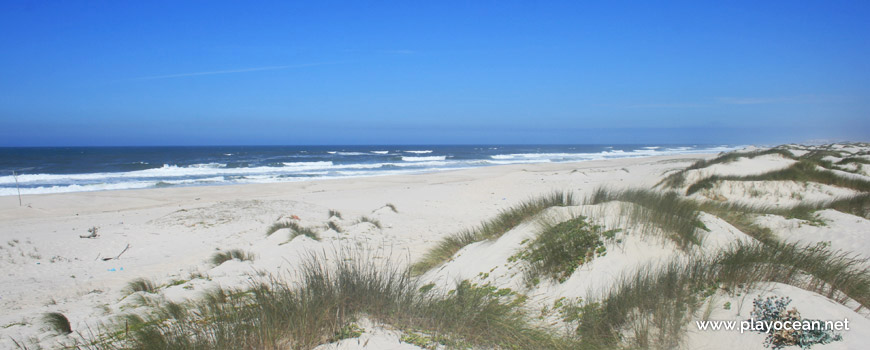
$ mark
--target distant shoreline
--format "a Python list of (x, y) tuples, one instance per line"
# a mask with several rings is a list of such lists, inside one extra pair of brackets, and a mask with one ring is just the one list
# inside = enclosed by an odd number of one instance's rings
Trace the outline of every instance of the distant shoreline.
[(413, 174), (511, 164), (552, 163), (683, 154), (715, 153), (733, 150), (736, 146), (682, 145), (633, 145), (611, 146), (596, 145), (436, 146), (353, 146), (283, 147), (200, 147), (126, 148), (30, 149), (4, 155), (7, 162), (0, 170), (0, 196), (17, 195), (19, 186), (23, 195), (111, 190), (233, 184), (296, 182), (332, 178), (353, 178), (384, 175)]

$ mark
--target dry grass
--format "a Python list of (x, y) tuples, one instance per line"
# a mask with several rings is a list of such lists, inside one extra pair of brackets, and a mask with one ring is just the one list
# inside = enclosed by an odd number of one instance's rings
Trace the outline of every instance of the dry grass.
[(572, 192), (555, 192), (536, 198), (529, 199), (499, 213), (496, 217), (484, 222), (480, 226), (449, 235), (443, 239), (433, 248), (428, 251), (423, 258), (412, 266), (412, 273), (421, 274), (450, 259), (454, 254), (467, 245), (476, 242), (497, 238), (523, 222), (532, 218), (548, 208), (556, 206), (567, 206), (576, 204)]
[(624, 208), (622, 215), (628, 219), (628, 226), (638, 226), (647, 231), (660, 232), (684, 249), (701, 244), (702, 238), (700, 231), (706, 229), (699, 218), (700, 207), (697, 202), (680, 197), (677, 193), (672, 191), (664, 192), (642, 189), (614, 190), (602, 187), (595, 190), (585, 202), (593, 205), (611, 201), (620, 201), (634, 204)]
[(257, 284), (246, 290), (213, 290), (198, 302), (185, 306), (175, 304), (162, 306), (147, 317), (130, 316), (119, 327), (121, 331), (107, 329), (96, 342), (77, 347), (83, 349), (307, 349), (338, 339), (353, 321), (363, 316), (404, 330), (431, 334), (452, 349), (466, 347), (516, 349), (574, 349), (570, 340), (559, 338), (532, 325), (523, 311), (524, 298), (512, 291), (460, 281), (453, 291), (444, 295), (433, 293), (419, 286), (411, 279), (409, 271), (387, 267), (382, 263), (357, 254), (341, 255), (330, 265), (323, 256), (311, 256), (300, 268), (301, 283), (290, 284), (277, 280)]
[(715, 184), (724, 181), (780, 181), (813, 182), (851, 189), (862, 192), (870, 192), (870, 181), (854, 178), (840, 176), (828, 170), (822, 170), (817, 168), (817, 164), (805, 160), (801, 160), (789, 167), (781, 170), (777, 170), (758, 175), (740, 176), (713, 176), (702, 179), (689, 186), (686, 191), (686, 195), (690, 195), (701, 190), (713, 188)]
[(291, 240), (299, 235), (303, 235), (315, 240), (320, 240), (318, 233), (314, 229), (306, 227), (301, 226), (298, 222), (294, 221), (280, 221), (282, 222), (277, 222), (270, 226), (267, 231), (267, 235), (271, 235), (281, 229), (290, 229), (291, 231), (290, 236), (287, 238)]
[(215, 266), (220, 265), (227, 261), (235, 259), (241, 261), (251, 261), (255, 259), (255, 255), (238, 249), (233, 249), (228, 251), (218, 252), (213, 254), (210, 260)]
[(61, 313), (57, 312), (51, 312), (43, 315), (43, 322), (52, 330), (60, 334), (68, 334), (72, 333), (71, 325), (69, 321), (65, 315)]

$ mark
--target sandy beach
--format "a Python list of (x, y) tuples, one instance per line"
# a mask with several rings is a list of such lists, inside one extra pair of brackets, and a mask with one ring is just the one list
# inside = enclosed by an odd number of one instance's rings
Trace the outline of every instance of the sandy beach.
[[(290, 272), (307, 254), (346, 245), (362, 247), (393, 263), (408, 264), (419, 260), (445, 236), (474, 226), (529, 198), (558, 190), (572, 193), (579, 198), (588, 196), (597, 188), (654, 188), (663, 178), (701, 159), (714, 159), (714, 154), (615, 159), (599, 161), (508, 165), (410, 175), (396, 175), (287, 183), (189, 187), (35, 195), (22, 196), (23, 206), (18, 206), (18, 196), (0, 196), (0, 265), (4, 274), (0, 286), (0, 347), (13, 349), (18, 341), (50, 348), (68, 342), (64, 336), (46, 330), (39, 317), (46, 312), (62, 312), (77, 331), (112, 322), (112, 316), (141, 308), (130, 301), (127, 282), (143, 277), (161, 286), (160, 297), (174, 301), (194, 300), (211, 287), (242, 288), (258, 275)], [(630, 235), (627, 228), (618, 244), (563, 282), (548, 281), (526, 291), (533, 305), (547, 305), (560, 298), (589, 298), (638, 266), (658, 263), (684, 253), (669, 243), (642, 235)], [(516, 227), (494, 242), (471, 244), (442, 266), (419, 277), (448, 289), (459, 279), (474, 280), (486, 272), (490, 283), (519, 290), (524, 288), (516, 270), (498, 269), (527, 241), (534, 238), (538, 227), (531, 221)], [(870, 255), (867, 235), (870, 223), (861, 217), (830, 210), (823, 213), (826, 226), (805, 226), (796, 219), (767, 217), (769, 226), (793, 230), (802, 241), (814, 239)], [(854, 327), (843, 338), (820, 349), (846, 349), (870, 340), (870, 318), (858, 313), (821, 295), (783, 284), (765, 285), (775, 295), (786, 295), (804, 304), (805, 316), (850, 318)], [(736, 338), (720, 332), (701, 332), (688, 326), (687, 348), (762, 348), (763, 334), (749, 334)], [(765, 156), (708, 168), (709, 173), (688, 176), (699, 179), (712, 173), (739, 175), (762, 173), (791, 165), (791, 161)], [(398, 340), (401, 332), (370, 324), (362, 336), (368, 347), (347, 340), (336, 342), (326, 348), (419, 348)], [(609, 228), (619, 226), (619, 208), (602, 204), (549, 209), (543, 216), (568, 218), (588, 215)], [(701, 248), (721, 247), (738, 240), (753, 240), (722, 220), (703, 213), (702, 218), (709, 232)], [(284, 229), (267, 237), (269, 226), (290, 218), (319, 231), (320, 242), (302, 236), (289, 241)], [(209, 261), (214, 252), (241, 249), (258, 257), (251, 261), (232, 260), (216, 266)], [(805, 190), (805, 197), (834, 198), (852, 194), (853, 190), (832, 191), (822, 188)], [(747, 315), (752, 302), (733, 295), (721, 295), (716, 303), (741, 299), (743, 310), (735, 308), (738, 317)], [(718, 309), (713, 315), (722, 318), (734, 317), (733, 310)], [(723, 189), (730, 198), (740, 197), (731, 186)], [(93, 238), (82, 238), (95, 226), (97, 235)], [(329, 217), (329, 210), (340, 212), (340, 217)], [(746, 196), (754, 201), (766, 196)]]

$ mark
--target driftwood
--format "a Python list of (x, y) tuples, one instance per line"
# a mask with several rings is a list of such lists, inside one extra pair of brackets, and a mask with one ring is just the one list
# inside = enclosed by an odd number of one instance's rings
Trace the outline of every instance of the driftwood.
[(122, 251), (115, 257), (110, 257), (102, 258), (103, 261), (116, 260), (118, 260), (122, 254), (123, 254), (131, 247), (130, 244), (127, 244), (123, 251)]

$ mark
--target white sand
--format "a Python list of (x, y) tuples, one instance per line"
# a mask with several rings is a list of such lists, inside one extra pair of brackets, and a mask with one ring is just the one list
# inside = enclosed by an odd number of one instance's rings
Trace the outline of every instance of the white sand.
[[(243, 287), (260, 272), (292, 278), (293, 267), (308, 254), (333, 250), (337, 246), (352, 246), (367, 250), (377, 260), (403, 262), (417, 259), (444, 236), (479, 223), (518, 202), (554, 190), (570, 190), (583, 197), (599, 186), (651, 188), (666, 173), (687, 166), (704, 154), (582, 162), (508, 165), (424, 174), (273, 184), (151, 189), (24, 196), (26, 207), (19, 207), (15, 197), (0, 197), (0, 268), (4, 273), (0, 290), (0, 348), (12, 348), (11, 338), (36, 342), (48, 347), (64, 339), (46, 331), (39, 320), (40, 314), (57, 310), (68, 316), (74, 329), (81, 330), (109, 320), (111, 316), (140, 306), (122, 290), (128, 281), (145, 276), (166, 287), (158, 294), (147, 298), (178, 301), (197, 297), (212, 287)], [(633, 228), (618, 234), (623, 243), (608, 246), (608, 254), (582, 267), (564, 283), (545, 282), (528, 292), (533, 304), (544, 305), (560, 297), (587, 297), (608, 287), (617, 277), (642, 265), (657, 263), (682, 254), (670, 242)], [(461, 278), (522, 290), (521, 268), (507, 261), (538, 229), (536, 221), (520, 225), (497, 240), (468, 245), (450, 262), (422, 276), (446, 289)], [(326, 345), (317, 349), (417, 349), (412, 345), (399, 342), (400, 332), (364, 321), (364, 336)], [(545, 215), (559, 219), (583, 214), (606, 226), (619, 226), (619, 202), (601, 205), (549, 209)], [(711, 169), (718, 174), (755, 174), (791, 165), (787, 159), (772, 156), (741, 160)], [(849, 309), (816, 294), (782, 287), (796, 302), (809, 300), (806, 308), (819, 311), (817, 317), (857, 317)], [(705, 214), (702, 219), (711, 232), (705, 234), (704, 249), (712, 249), (749, 238), (720, 219)], [(301, 236), (289, 241), (287, 229), (266, 237), (265, 230), (277, 220), (288, 220), (295, 215), (302, 226), (315, 227), (323, 239), (319, 242)], [(845, 224), (853, 230), (846, 234), (827, 232), (836, 246), (848, 246), (867, 226), (866, 221), (850, 225), (847, 218), (831, 213), (824, 217), (832, 221), (831, 230)], [(238, 248), (257, 255), (254, 261), (230, 261), (216, 267), (206, 261), (216, 251)], [(705, 334), (690, 334), (689, 343), (722, 348), (719, 344), (761, 344), (750, 335), (725, 343)], [(818, 233), (792, 229), (772, 218), (769, 224), (797, 239)], [(870, 328), (864, 318), (856, 336), (849, 344), (868, 339)], [(100, 237), (92, 239), (78, 238), (96, 225)], [(363, 215), (379, 220), (382, 228), (356, 220)], [(325, 225), (330, 219), (343, 228), (343, 233), (327, 229)], [(339, 210), (344, 220), (326, 217), (329, 209)], [(190, 278), (192, 273), (206, 273), (211, 279)], [(131, 247), (116, 260), (101, 260), (116, 257), (127, 245)], [(864, 239), (859, 251), (870, 251)], [(398, 214), (384, 206), (393, 203)]]

